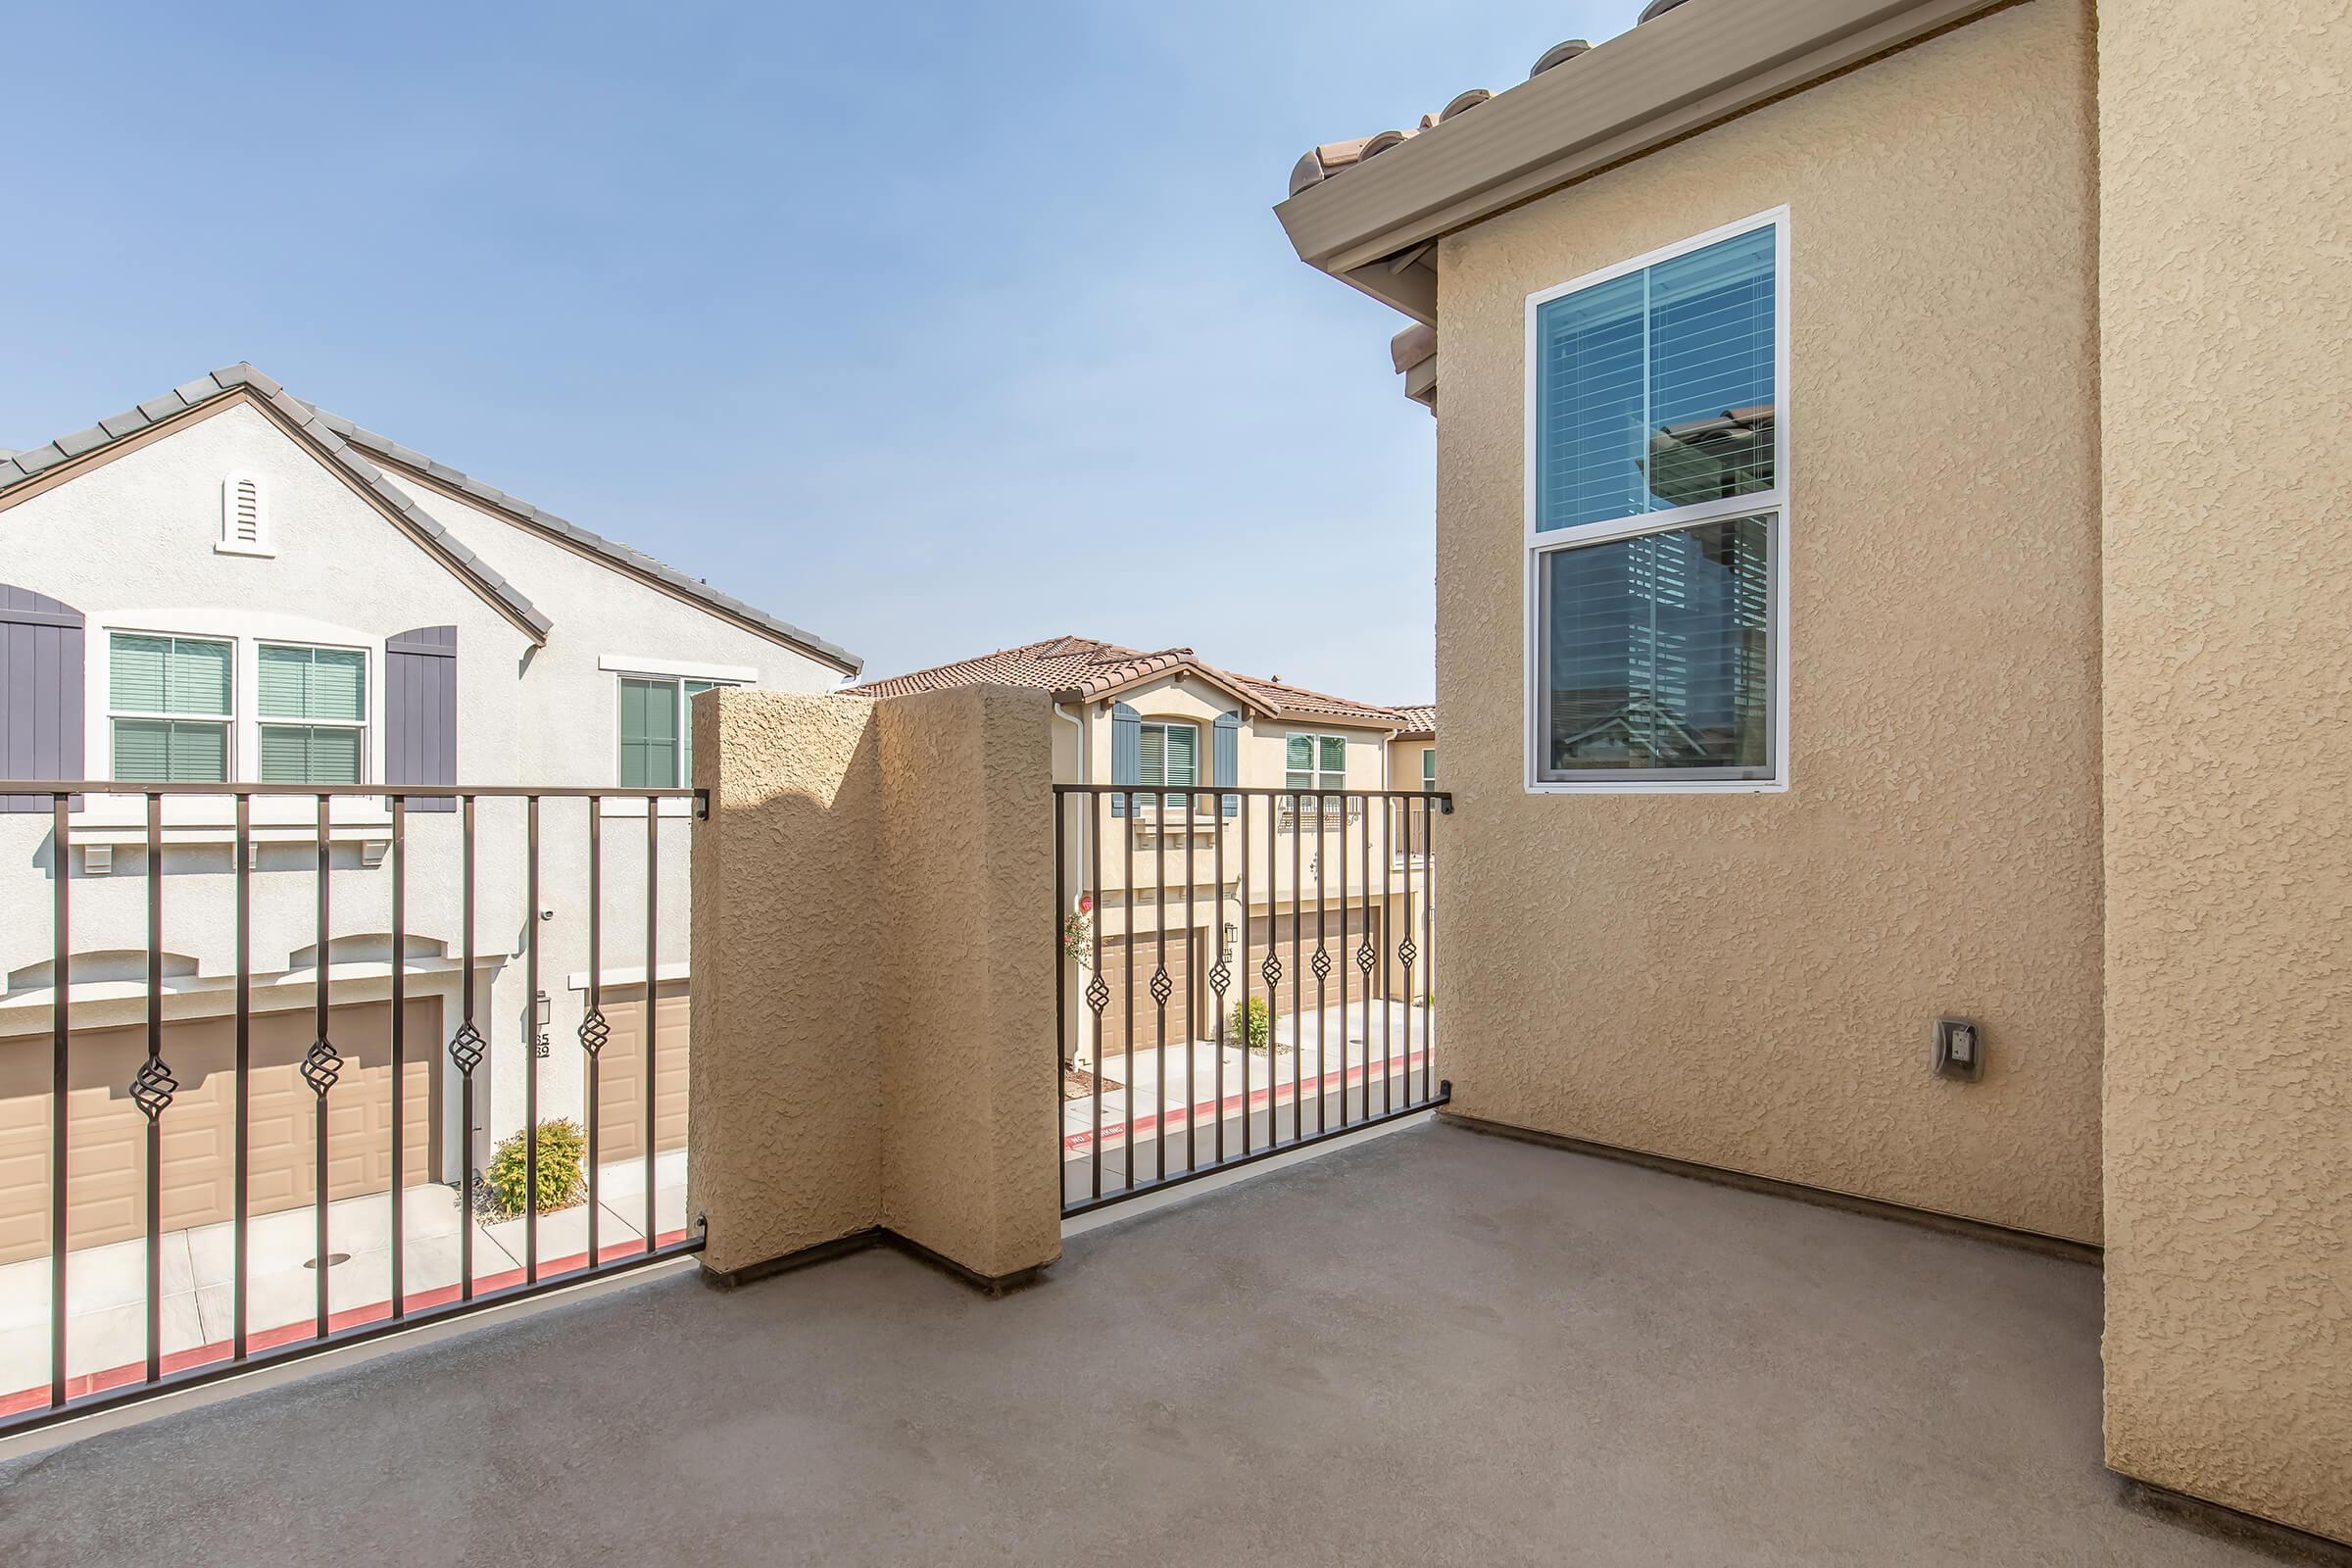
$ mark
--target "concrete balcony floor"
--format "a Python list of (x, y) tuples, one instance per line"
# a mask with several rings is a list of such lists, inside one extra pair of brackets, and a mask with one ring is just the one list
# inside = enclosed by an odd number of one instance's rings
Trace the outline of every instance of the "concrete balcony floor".
[(0, 1466), (0, 1560), (23, 1567), (74, 1563), (734, 1563), (1895, 1564), (2216, 1565), (2273, 1559), (2127, 1506), (2099, 1461), (2099, 1275), (2085, 1265), (1439, 1126), (1415, 1128), (1076, 1239), (1043, 1285), (995, 1301), (894, 1252), (866, 1252), (725, 1294), (677, 1276), (133, 1427)]

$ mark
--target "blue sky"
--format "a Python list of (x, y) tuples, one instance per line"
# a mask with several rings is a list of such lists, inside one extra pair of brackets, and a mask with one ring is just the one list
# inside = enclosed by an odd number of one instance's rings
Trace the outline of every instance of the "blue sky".
[(11, 149), (13, 241), (0, 249), (0, 446), (28, 447), (241, 358), (320, 404), (696, 573), (864, 655), (875, 676), (1068, 630), (1151, 648), (1188, 643), (1217, 662), (1379, 701), (1431, 695), (1433, 423), (1388, 372), (1386, 339), (1402, 318), (1296, 262), (1269, 211), (1306, 146), (1406, 123), (1468, 86), (1506, 87), (1560, 37), (1606, 38), (1630, 25), (1639, 3), (1202, 3), (1181, 6), (605, 7), (49, 6), (16, 13), (0, 141)]

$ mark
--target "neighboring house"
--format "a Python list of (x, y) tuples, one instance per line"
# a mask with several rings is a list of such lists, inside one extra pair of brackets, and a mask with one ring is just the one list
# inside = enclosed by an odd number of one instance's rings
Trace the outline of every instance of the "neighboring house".
[[(679, 572), (298, 399), (239, 365), (0, 465), (0, 777), (297, 783), (347, 791), (373, 783), (665, 787), (688, 780), (691, 695), (709, 684), (828, 690), (860, 667), (856, 657)], [(520, 1125), (529, 1035), (548, 1037), (537, 1089), (543, 1116), (581, 1113), (580, 1023), (587, 965), (587, 803), (542, 803), (539, 909), (526, 908), (523, 802), (478, 803), (476, 1023), (490, 1044), (468, 1131), (445, 1047), (460, 1021), (463, 953), (460, 818), (451, 802), (413, 802), (407, 823), (408, 1170), (456, 1181), (462, 1153)], [(73, 1245), (96, 1246), (142, 1230), (143, 1123), (126, 1091), (145, 1053), (146, 856), (141, 797), (89, 795), (72, 818)], [(165, 1227), (225, 1219), (236, 956), (229, 800), (173, 796), (163, 813), (164, 1060), (180, 1084), (163, 1127)], [(311, 1097), (295, 1067), (314, 1038), (316, 801), (262, 798), (252, 808), (253, 1201), (258, 1212), (312, 1199)], [(13, 867), (0, 907), (0, 1262), (45, 1250), (54, 855), (49, 796), (0, 797), (0, 853)], [(331, 1040), (348, 1062), (332, 1093), (335, 1197), (383, 1189), (389, 1137), (389, 807), (382, 797), (342, 795), (331, 815)], [(642, 1150), (646, 813), (641, 801), (604, 804), (603, 1004), (614, 1034), (604, 1053), (603, 1157), (624, 1158)], [(660, 834), (658, 1136), (664, 1148), (683, 1139), (688, 812), (664, 802)], [(526, 985), (524, 956), (536, 937), (539, 997)]]
[[(1348, 798), (1344, 792), (1423, 789), (1425, 738), (1434, 739), (1434, 710), (1396, 710), (1229, 671), (1202, 661), (1188, 647), (1150, 652), (1066, 635), (852, 688), (881, 698), (982, 682), (1043, 688), (1056, 704), (1054, 773), (1058, 783), (1342, 792), (1288, 802), (1199, 795), (1189, 815), (1180, 797), (1104, 797), (1090, 813), (1074, 799), (1064, 833), (1073, 906), (1094, 881), (1098, 847), (1104, 899), (1094, 922), (1095, 969), (1122, 1001), (1132, 985), (1139, 998), (1136, 1049), (1157, 1044), (1157, 1021), (1144, 988), (1159, 964), (1165, 898), (1169, 1042), (1211, 1038), (1215, 1023), (1205, 977), (1219, 956), (1247, 939), (1254, 961), (1273, 942), (1287, 958), (1295, 942), (1311, 954), (1318, 932), (1344, 956), (1369, 936), (1375, 952), (1392, 953), (1402, 917), (1408, 865), (1416, 901), (1427, 886), (1426, 868), (1414, 859), (1421, 826)], [(1104, 1054), (1124, 1051), (1123, 1005), (1104, 1012)], [(1400, 979), (1391, 961), (1372, 973), (1375, 995), (1392, 995)], [(1083, 1027), (1074, 1060), (1089, 1063), (1097, 1054)], [(1127, 853), (1134, 851), (1134, 908), (1127, 907)], [(1369, 849), (1376, 886), (1367, 891), (1361, 865)], [(1221, 881), (1211, 886), (1220, 841), (1226, 857)], [(1344, 879), (1337, 858), (1344, 845), (1350, 858)]]
[[(1409, 316), (1391, 348), (1408, 393), (1437, 414), (1438, 695), (1446, 711), (1446, 1047), (1458, 1114), (2106, 1247), (2107, 1457), (2129, 1475), (2352, 1540), (2352, 1271), (2344, 923), (2352, 841), (2339, 827), (2352, 767), (2352, 571), (2340, 544), (2352, 484), (2333, 457), (2346, 399), (2352, 38), (2339, 6), (2262, 0), (2220, 10), (2166, 0), (1656, 0), (1622, 37), (1555, 47), (1506, 92), (1468, 91), (1407, 128), (1309, 151), (1277, 213), (1301, 259)], [(1931, 1071), (1938, 1017), (1974, 1020), (1971, 1056)]]

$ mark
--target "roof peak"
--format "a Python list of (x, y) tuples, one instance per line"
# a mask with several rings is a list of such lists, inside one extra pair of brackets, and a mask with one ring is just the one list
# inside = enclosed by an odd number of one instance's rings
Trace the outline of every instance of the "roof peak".
[(366, 497), (418, 534), (428, 550), (440, 556), (541, 643), (554, 624), (519, 590), (465, 546), (413, 497), (392, 484), (362, 452), (417, 476), (423, 481), (519, 522), (558, 536), (617, 569), (646, 578), (856, 675), (863, 663), (855, 654), (768, 614), (635, 549), (611, 541), (292, 395), (248, 362), (241, 361), (30, 451), (0, 458), (0, 496), (36, 475), (242, 389), (358, 482)]

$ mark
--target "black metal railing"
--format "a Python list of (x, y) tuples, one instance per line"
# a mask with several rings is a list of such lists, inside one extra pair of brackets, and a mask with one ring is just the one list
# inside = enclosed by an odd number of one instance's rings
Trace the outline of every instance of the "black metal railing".
[(1057, 1022), (1064, 1215), (1072, 1215), (1429, 1109), (1449, 1097), (1435, 1068), (1436, 821), (1453, 810), (1449, 793), (1055, 785)]
[[(0, 1435), (391, 1332), (418, 1322), (471, 1310), (701, 1250), (700, 1230), (680, 1213), (665, 1232), (658, 1213), (656, 1160), (663, 1146), (657, 1105), (662, 942), (660, 893), (662, 824), (707, 811), (707, 798), (696, 790), (501, 786), (320, 787), (313, 785), (173, 784), (98, 780), (0, 780), (0, 795), (49, 800), (48, 1129), (48, 1376), (46, 1387), (0, 1387)], [(143, 1027), (144, 1054), (124, 1082), (105, 1087), (100, 1099), (126, 1097), (145, 1123), (134, 1135), (143, 1152), (143, 1356), (70, 1370), (69, 1352), (76, 1330), (71, 1298), (74, 1182), (89, 1176), (74, 1165), (75, 1089), (90, 1097), (88, 1054), (100, 1048), (76, 1018), (74, 920), (77, 889), (104, 906), (83, 911), (98, 924), (126, 929), (134, 918), (144, 925), (143, 977), (136, 983), (144, 1025), (113, 1024), (110, 1038)], [(578, 1028), (578, 1070), (585, 1133), (585, 1241), (543, 1245), (541, 1192), (542, 1074), (551, 1058), (541, 986), (542, 928), (553, 912), (543, 908), (543, 805), (582, 802), (587, 897), (585, 1004)], [(607, 813), (642, 814), (643, 967), (642, 1081), (644, 1203), (636, 1235), (608, 1243), (602, 1231), (600, 1089), (606, 1086), (601, 1054), (614, 1032), (605, 1008), (609, 987), (603, 976)], [(197, 1342), (167, 1349), (165, 1331), (166, 1141), (184, 1088), (180, 1075), (227, 1080), (228, 1264), (224, 1336), (201, 1331)], [(274, 1088), (292, 1091), (296, 1079), (310, 1097), (311, 1256), (302, 1266), (316, 1271), (308, 1311), (255, 1314), (252, 1244), (256, 1224), (273, 1212), (300, 1212), (300, 1202), (269, 1209), (253, 1186), (256, 1020), (276, 1032), (308, 1010), (310, 1045), (270, 1067)], [(476, 1271), (477, 1211), (484, 1204), (483, 1164), (475, 1140), (485, 1067), (520, 1078), (522, 1113), (514, 1129), (524, 1148), (519, 1257), (512, 1266)], [(200, 1015), (173, 1002), (181, 987), (166, 984), (168, 954), (184, 976), (193, 966), (167, 942), (168, 918), (217, 931), (225, 890), (230, 935), (219, 959), (234, 966), (232, 1012), (203, 1015), (233, 1028), (233, 1059), (203, 1074), (183, 1060), (175, 1070), (169, 1043), (174, 1025)], [(442, 944), (440, 1000), (457, 1007), (454, 1029), (443, 1011), (440, 1038), (420, 1052), (409, 1037), (411, 983), (423, 960), (411, 958), (411, 880), (416, 868), (420, 820), (433, 823), (424, 848), (443, 877), (454, 868), (456, 885), (437, 884), (438, 904), (460, 930), (457, 973), (451, 976)], [(523, 894), (518, 907), (507, 901), (523, 965), (523, 992), (507, 1031), (517, 1036), (513, 1049), (499, 1052), (498, 1007), (484, 1005), (482, 968), (501, 969), (517, 956), (505, 944), (488, 953), (477, 940), (482, 863), (479, 812), (486, 803), (522, 820), (503, 823), (494, 841), (508, 878), (520, 873)], [(389, 1047), (388, 1185), (335, 1180), (334, 1161), (351, 1156), (352, 1132), (329, 1125), (344, 1102), (338, 1094), (355, 1052)], [(388, 1289), (380, 1299), (335, 1304), (330, 1299), (330, 1270), (347, 1259), (335, 1250), (335, 1206), (354, 1197), (387, 1202)], [(388, 922), (383, 974), (374, 973), (371, 961), (347, 962), (336, 957), (334, 887), (358, 871), (380, 881)], [(434, 1184), (454, 1191), (458, 1257), (455, 1277), (418, 1284), (409, 1268), (412, 1246), (405, 1210), (412, 1196)], [(409, 1136), (411, 1068), (423, 1067), (432, 1106), (439, 1105), (441, 1078), (454, 1074), (460, 1102), (455, 1143), (463, 1152), (419, 1182)], [(309, 988), (308, 1007), (256, 1007), (256, 882), (271, 884), (273, 928), (282, 939), (289, 920), (307, 912), (312, 956), (291, 951), (282, 969), (264, 971), (275, 1001), (287, 1001)], [(354, 992), (368, 1000), (389, 994), (388, 1042), (372, 1031), (365, 1044), (353, 1040), (338, 1019), (338, 984), (348, 1004)], [(125, 889), (90, 886), (102, 863), (111, 879), (118, 848), (143, 855), (143, 919), (131, 910)], [(117, 976), (111, 985), (95, 985), (109, 1006), (91, 1005), (95, 1029), (127, 1014), (129, 981)], [(196, 814), (182, 808), (203, 800), (234, 802), (231, 820)], [(228, 850), (230, 891), (214, 886), (220, 867), (190, 862)], [(307, 900), (288, 901), (285, 879), (307, 877), (314, 885)], [(361, 1129), (370, 1151), (380, 1151), (385, 1133)], [(142, 816), (106, 806), (143, 800)], [(99, 968), (120, 955), (112, 948), (85, 962)], [(265, 850), (277, 857), (270, 867), (257, 872), (257, 859)], [(216, 1183), (221, 1174), (216, 1163), (194, 1174)], [(18, 986), (15, 1001), (28, 1004), (34, 986)], [(25, 1036), (0, 1039), (0, 1051), (19, 1049)], [(190, 1176), (185, 1159), (174, 1162), (174, 1181)], [(0, 953), (0, 966), (17, 964), (20, 956)], [(85, 856), (81, 876), (74, 875), (74, 851)], [(417, 812), (456, 813), (413, 820), (412, 802)], [(337, 846), (353, 848), (337, 865)], [(206, 1098), (217, 1115), (219, 1091)]]

